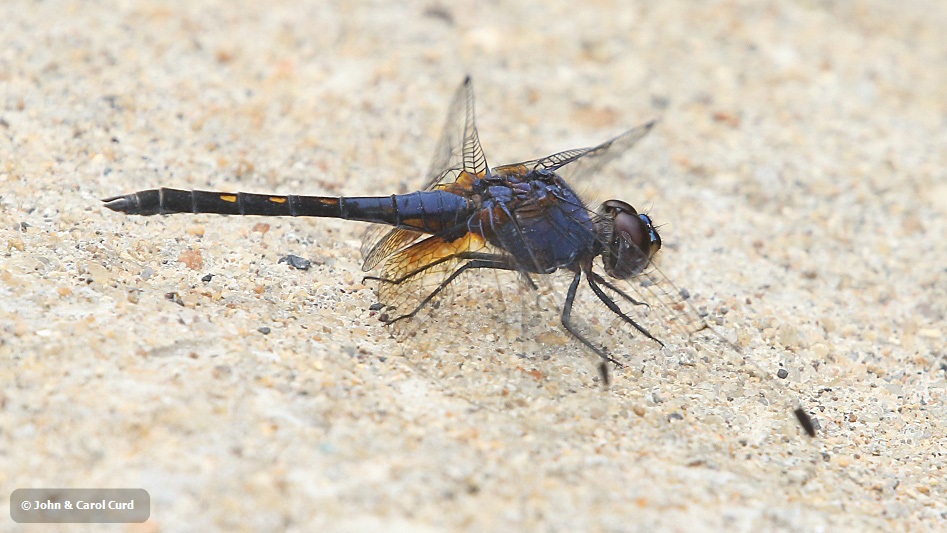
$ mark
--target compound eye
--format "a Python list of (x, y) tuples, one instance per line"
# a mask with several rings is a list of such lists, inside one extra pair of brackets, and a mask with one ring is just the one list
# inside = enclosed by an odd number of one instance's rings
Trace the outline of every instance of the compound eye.
[(602, 255), (606, 271), (610, 276), (624, 280), (641, 272), (650, 264), (651, 260), (661, 247), (661, 240), (650, 219), (647, 215), (637, 213), (631, 205), (615, 200), (611, 200), (603, 204), (604, 216), (611, 219), (611, 234)]

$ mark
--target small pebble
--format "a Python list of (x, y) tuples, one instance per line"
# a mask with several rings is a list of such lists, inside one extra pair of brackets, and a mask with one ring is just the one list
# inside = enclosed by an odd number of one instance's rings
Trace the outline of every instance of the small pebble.
[(263, 326), (257, 329), (261, 334), (268, 335), (271, 331), (271, 329), (270, 328), (266, 326)]
[(777, 377), (781, 379), (786, 379), (788, 376), (788, 371), (785, 369), (779, 369), (777, 373)]
[(278, 260), (278, 263), (286, 263), (295, 268), (301, 270), (308, 270), (311, 265), (311, 261), (308, 260), (295, 255), (290, 254)]
[(183, 252), (178, 256), (177, 261), (185, 264), (186, 267), (192, 270), (200, 270), (203, 264), (202, 254), (199, 250), (190, 249)]

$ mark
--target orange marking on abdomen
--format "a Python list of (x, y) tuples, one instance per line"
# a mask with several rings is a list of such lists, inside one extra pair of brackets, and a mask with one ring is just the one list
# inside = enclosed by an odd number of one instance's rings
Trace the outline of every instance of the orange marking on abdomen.
[(286, 202), (286, 198), (284, 197), (271, 197), (270, 196), (269, 201), (273, 203), (282, 204)]
[(237, 196), (233, 195), (220, 195), (220, 200), (227, 202), (234, 203), (237, 201)]

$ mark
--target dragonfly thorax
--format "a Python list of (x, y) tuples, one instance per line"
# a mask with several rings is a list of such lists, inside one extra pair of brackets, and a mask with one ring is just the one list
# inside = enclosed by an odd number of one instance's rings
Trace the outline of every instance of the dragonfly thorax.
[(649, 264), (661, 246), (661, 239), (648, 216), (637, 212), (631, 205), (619, 200), (607, 200), (599, 209), (600, 218), (596, 223), (597, 232), (603, 247), (601, 254), (604, 268), (609, 276), (620, 279), (626, 279), (642, 272)]
[(549, 171), (504, 172), (473, 185), (478, 194), (478, 208), (468, 221), (467, 230), (481, 236), (492, 245), (508, 253), (521, 270), (533, 273), (550, 273), (562, 268), (571, 268), (584, 258), (594, 257), (597, 240), (595, 224), (583, 203), (558, 175)]

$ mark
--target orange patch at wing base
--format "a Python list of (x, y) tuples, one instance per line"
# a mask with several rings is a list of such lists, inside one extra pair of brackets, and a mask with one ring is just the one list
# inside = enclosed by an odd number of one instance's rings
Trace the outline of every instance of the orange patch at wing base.
[(371, 270), (380, 262), (403, 248), (420, 237), (422, 233), (401, 228), (390, 229), (386, 227), (377, 226), (371, 229), (374, 231), (380, 228), (387, 231), (379, 240), (370, 239), (373, 243), (371, 247), (367, 248), (363, 247), (363, 261), (362, 270), (367, 271)]
[(433, 189), (438, 190), (442, 190), (456, 194), (460, 196), (467, 197), (471, 194), (473, 188), (473, 184), (476, 180), (483, 179), (484, 172), (472, 173), (465, 171), (460, 171), (455, 180), (451, 182), (438, 185)]
[(464, 252), (480, 250), (485, 246), (485, 242), (481, 236), (472, 233), (468, 233), (453, 241), (446, 241), (439, 237), (433, 236), (423, 240), (391, 256), (384, 264), (382, 268), (381, 277), (388, 280), (398, 280), (415, 275), (424, 275), (429, 270), (442, 271), (440, 264), (426, 268), (435, 263), (448, 264), (448, 259)]

